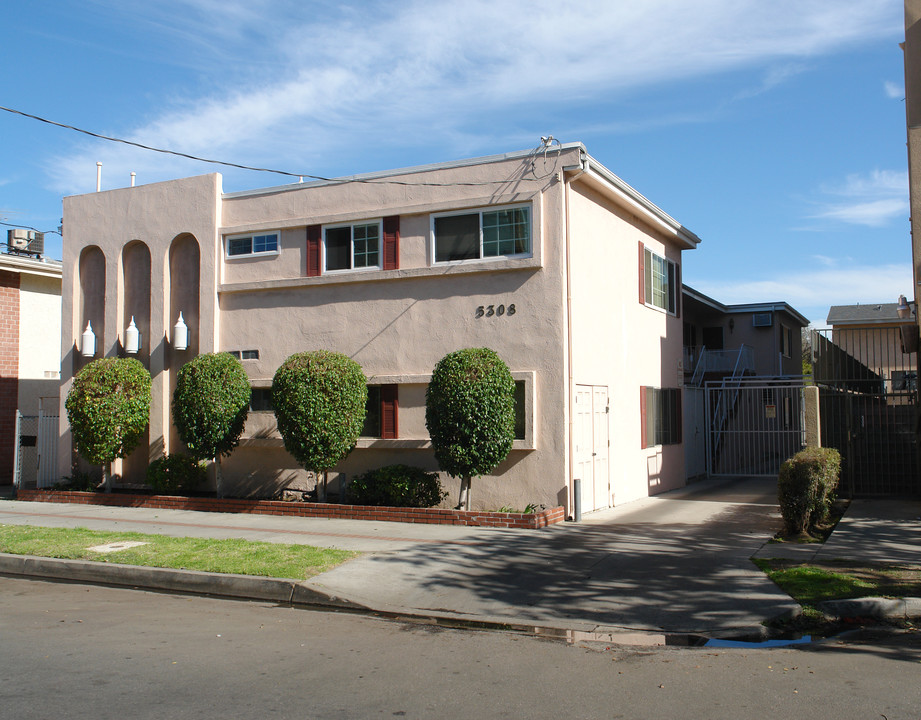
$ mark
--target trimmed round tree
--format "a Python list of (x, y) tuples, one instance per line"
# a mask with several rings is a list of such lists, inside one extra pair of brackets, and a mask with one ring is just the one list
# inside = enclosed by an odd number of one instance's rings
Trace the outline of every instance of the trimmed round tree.
[(75, 376), (64, 405), (77, 451), (86, 461), (103, 467), (103, 481), (107, 492), (111, 491), (110, 463), (118, 458), (124, 458), (136, 448), (148, 424), (151, 398), (151, 375), (140, 362), (132, 358), (102, 358), (90, 362)]
[(197, 460), (214, 460), (216, 464), (216, 495), (222, 497), (222, 478), (221, 457), (230, 454), (238, 444), (248, 414), (251, 392), (249, 380), (241, 363), (228, 353), (210, 353), (197, 356), (179, 369), (172, 401), (173, 422), (190, 455)]
[(515, 384), (509, 368), (493, 350), (486, 348), (469, 348), (453, 352), (442, 358), (436, 366), (426, 392), (426, 424), (440, 468), (451, 476), (461, 478), (458, 508), (469, 510), (471, 478), (489, 473), (508, 456), (514, 439), (515, 421)]
[(312, 351), (291, 355), (275, 372), (272, 387), (272, 399), (278, 427), (286, 449), (306, 470), (316, 472), (318, 501), (326, 501), (326, 481), (328, 471), (350, 453), (359, 437), (364, 423), (367, 399), (367, 380), (359, 364), (342, 354), (329, 351)]

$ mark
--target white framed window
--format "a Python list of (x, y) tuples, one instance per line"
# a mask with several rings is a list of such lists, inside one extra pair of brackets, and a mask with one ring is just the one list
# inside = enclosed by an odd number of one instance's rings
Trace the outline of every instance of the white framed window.
[(432, 215), (433, 258), (435, 263), (456, 262), (497, 257), (530, 257), (532, 250), (531, 209), (528, 204), (495, 208), (483, 208)]
[(677, 300), (676, 263), (658, 255), (645, 247), (644, 262), (644, 272), (645, 304), (665, 311), (670, 314), (676, 314), (677, 308)]
[(381, 246), (382, 224), (380, 220), (368, 222), (323, 227), (324, 270), (328, 272), (369, 268), (381, 268)]
[(226, 258), (248, 257), (262, 255), (274, 255), (278, 254), (279, 233), (275, 232), (229, 236), (225, 238), (225, 254)]
[(780, 339), (780, 346), (781, 354), (785, 357), (792, 357), (793, 347), (793, 332), (791, 328), (781, 324)]

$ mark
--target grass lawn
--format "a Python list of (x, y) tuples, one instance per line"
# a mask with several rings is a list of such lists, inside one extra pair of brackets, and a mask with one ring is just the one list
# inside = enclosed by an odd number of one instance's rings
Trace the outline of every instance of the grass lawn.
[[(135, 565), (303, 580), (326, 571), (358, 555), (354, 552), (301, 545), (292, 545), (231, 539), (221, 540), (186, 537), (182, 538), (127, 532), (94, 531), (83, 528), (72, 529), (14, 525), (0, 525), (0, 552), (11, 554), (96, 561)], [(105, 553), (89, 548), (116, 542), (139, 542), (143, 545)]]

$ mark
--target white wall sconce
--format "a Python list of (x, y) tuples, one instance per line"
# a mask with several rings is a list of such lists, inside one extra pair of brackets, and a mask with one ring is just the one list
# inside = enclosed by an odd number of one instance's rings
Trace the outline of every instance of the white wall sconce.
[(905, 296), (906, 295), (900, 295), (898, 300), (897, 311), (898, 317), (901, 319), (906, 319), (910, 317), (911, 311), (910, 307)]
[(86, 329), (82, 335), (81, 342), (81, 354), (85, 357), (94, 357), (96, 350), (96, 338), (91, 326), (90, 320), (88, 321)]
[(141, 344), (141, 334), (135, 323), (134, 316), (132, 316), (128, 327), (125, 332), (125, 352), (128, 354), (135, 355), (139, 352)]
[(173, 329), (173, 345), (174, 349), (182, 351), (186, 350), (188, 348), (189, 336), (189, 330), (183, 318), (182, 312), (180, 311), (178, 320)]

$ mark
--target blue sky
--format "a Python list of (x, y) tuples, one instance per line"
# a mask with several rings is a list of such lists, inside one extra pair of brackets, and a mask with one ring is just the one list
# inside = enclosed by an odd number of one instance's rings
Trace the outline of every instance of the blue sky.
[[(595, 158), (699, 236), (703, 243), (684, 257), (683, 280), (724, 303), (786, 301), (821, 326), (831, 304), (895, 302), (900, 292), (911, 296), (909, 223), (901, 0), (588, 0), (577, 3), (537, 0), (347, 2), (299, 0), (38, 0), (4, 5), (4, 54), (0, 69), (0, 105), (89, 130), (204, 157), (304, 174), (339, 176), (532, 148), (548, 133), (563, 142), (582, 141)], [(50, 231), (59, 227), (62, 196), (94, 191), (97, 161), (103, 162), (102, 188), (126, 187), (134, 170), (139, 184), (220, 170), (228, 192), (289, 182), (282, 176), (221, 168), (106, 142), (0, 111), (0, 222)], [(46, 237), (47, 255), (60, 258), (60, 237)]]

